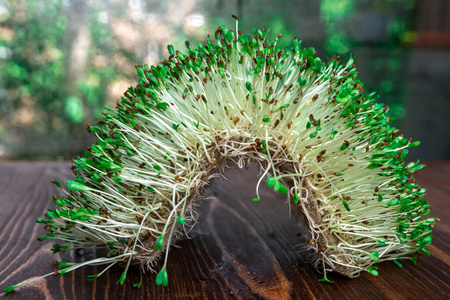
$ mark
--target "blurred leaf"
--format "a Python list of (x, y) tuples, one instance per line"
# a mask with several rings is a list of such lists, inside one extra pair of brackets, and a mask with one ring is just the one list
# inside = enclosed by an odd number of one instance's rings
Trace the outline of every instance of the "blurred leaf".
[(27, 73), (27, 71), (16, 63), (15, 62), (11, 62), (6, 65), (6, 70), (9, 76), (20, 80), (24, 80)]
[(83, 104), (82, 100), (75, 96), (70, 96), (66, 99), (65, 104), (65, 111), (69, 116), (74, 123), (82, 122), (84, 113), (83, 112)]

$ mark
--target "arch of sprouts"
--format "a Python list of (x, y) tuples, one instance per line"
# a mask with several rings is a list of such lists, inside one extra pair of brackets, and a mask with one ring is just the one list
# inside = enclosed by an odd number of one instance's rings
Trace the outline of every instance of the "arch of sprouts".
[[(125, 263), (126, 267), (119, 281), (124, 283), (129, 265), (138, 263), (144, 271), (163, 255), (164, 263), (157, 276), (156, 284), (168, 285), (167, 265), (170, 246), (183, 231), (186, 220), (195, 216), (195, 203), (201, 196), (210, 179), (219, 176), (230, 165), (244, 166), (248, 161), (257, 162), (263, 170), (252, 201), (260, 201), (258, 189), (263, 182), (286, 196), (295, 215), (304, 216), (310, 233), (310, 246), (318, 254), (316, 263), (325, 269), (323, 281), (328, 281), (325, 271), (334, 271), (349, 277), (355, 277), (363, 270), (377, 276), (376, 262), (391, 260), (400, 265), (399, 259), (414, 259), (419, 250), (426, 252), (432, 238), (430, 234), (436, 219), (423, 217), (429, 212), (429, 204), (423, 197), (425, 190), (415, 183), (413, 173), (423, 167), (419, 162), (406, 164), (404, 160), (409, 148), (420, 144), (404, 138), (397, 129), (388, 124), (387, 107), (375, 102), (376, 94), (365, 94), (352, 58), (344, 65), (336, 56), (326, 62), (317, 57), (314, 48), (302, 49), (300, 41), (295, 37), (292, 47), (285, 49), (278, 45), (279, 35), (273, 41), (267, 40), (267, 30), (255, 30), (252, 35), (243, 35), (220, 25), (215, 33), (215, 44), (209, 37), (195, 49), (188, 46), (186, 55), (168, 46), (169, 58), (155, 66), (136, 66), (140, 79), (139, 84), (127, 90), (119, 103), (95, 126), (87, 126), (99, 139), (83, 156), (75, 159), (73, 169), (76, 177), (64, 188), (55, 180), (65, 195), (52, 197), (56, 207), (36, 222), (42, 223), (49, 232), (42, 240), (50, 238), (62, 241), (53, 245), (52, 252), (57, 252), (94, 247), (107, 248), (107, 256), (80, 263), (59, 262), (57, 274), (63, 274), (88, 264), (107, 265), (104, 270), (90, 279), (94, 279), (119, 262)], [(27, 282), (5, 288), (6, 293)]]

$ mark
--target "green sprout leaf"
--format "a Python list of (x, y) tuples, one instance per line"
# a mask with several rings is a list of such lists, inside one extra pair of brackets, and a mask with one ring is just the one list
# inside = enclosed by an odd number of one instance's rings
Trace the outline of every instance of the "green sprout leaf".
[(335, 135), (339, 132), (336, 130), (335, 131), (332, 127), (332, 130), (330, 134), (330, 139), (334, 139)]
[(284, 194), (287, 194), (288, 192), (288, 190), (281, 182), (277, 181), (274, 188), (276, 192), (277, 191), (278, 191)]
[(136, 69), (138, 74), (139, 74), (140, 77), (144, 77), (145, 75), (143, 70), (142, 67), (138, 66), (140, 67), (136, 67), (138, 68)]
[(431, 244), (432, 240), (433, 237), (430, 235), (428, 235), (424, 237), (419, 240), (420, 246), (423, 247), (427, 246), (427, 245)]
[(250, 82), (246, 82), (246, 87), (248, 91), (252, 94), (254, 93)]
[(183, 216), (178, 216), (177, 219), (177, 224), (184, 224), (185, 222), (185, 220)]
[(58, 268), (62, 269), (67, 267), (71, 265), (73, 265), (73, 263), (71, 263), (63, 261), (59, 261), (57, 265)]
[(276, 180), (275, 178), (268, 178), (267, 177), (266, 182), (268, 186), (268, 187), (272, 187), (275, 186)]
[(372, 253), (368, 253), (369, 257), (375, 262), (378, 262), (379, 260), (379, 254), (378, 252), (374, 252)]
[(61, 186), (60, 182), (56, 179), (52, 182), (58, 187), (61, 188)]
[(167, 111), (167, 103), (163, 102), (159, 102), (161, 103), (157, 103), (156, 106), (161, 109), (165, 111), (166, 109)]
[(119, 282), (122, 286), (124, 284), (126, 277), (126, 272), (127, 271), (123, 272), (119, 280)]
[(36, 223), (40, 223), (47, 224), (54, 222), (50, 220), (46, 220), (41, 218), (37, 218), (36, 221)]
[(379, 238), (378, 240), (377, 238), (377, 243), (382, 246), (385, 246), (386, 245), (386, 241), (388, 241), (384, 238)]
[(144, 105), (140, 103), (136, 103), (135, 106), (137, 109), (141, 110), (145, 110), (145, 106)]
[(280, 182), (275, 178), (268, 178), (267, 177), (266, 182), (268, 186), (269, 187), (273, 187), (275, 192), (279, 192), (278, 191), (284, 194), (286, 194), (288, 193), (288, 189)]
[(342, 201), (342, 202), (347, 211), (349, 211), (350, 213), (351, 210), (348, 204), (344, 198)]
[(167, 48), (170, 56), (171, 55), (175, 53), (174, 48), (174, 46), (172, 45), (168, 45)]
[(50, 218), (53, 219), (59, 218), (59, 216), (53, 211), (47, 211), (46, 215)]
[(394, 258), (393, 262), (398, 266), (401, 268), (402, 268), (402, 264), (396, 260)]
[(348, 69), (352, 68), (352, 67), (354, 63), (354, 60), (351, 56), (350, 58), (346, 65), (346, 69)]
[(368, 268), (367, 272), (374, 276), (378, 276), (379, 274), (377, 270), (378, 270), (378, 268), (374, 266), (370, 266), (372, 267)]
[(156, 280), (156, 284), (159, 285), (167, 286), (168, 284), (168, 277), (167, 272), (165, 268), (164, 268), (160, 270), (160, 271), (157, 275)]
[(127, 148), (126, 151), (126, 153), (130, 156), (134, 156), (134, 153), (131, 149)]
[(161, 249), (164, 241), (164, 235), (162, 235), (158, 237), (156, 243), (154, 247), (154, 250), (158, 250)]
[(262, 143), (263, 150), (261, 152), (264, 154), (268, 153), (267, 152), (267, 146), (265, 140), (263, 140)]
[(416, 147), (420, 145), (420, 141), (416, 141), (411, 143), (410, 143), (408, 147), (412, 148)]
[(315, 133), (310, 134), (310, 138), (315, 138), (317, 136), (318, 132), (313, 132)]
[(387, 204), (388, 206), (392, 206), (397, 205), (400, 201), (397, 199), (394, 199), (390, 200)]
[(280, 190), (280, 183), (277, 179), (275, 182), (274, 189), (274, 191), (277, 192)]
[(294, 194), (294, 203), (297, 204), (299, 200), (299, 196), (297, 190), (296, 190)]
[(265, 115), (262, 120), (262, 121), (268, 123), (266, 122), (270, 122), (270, 118), (269, 117)]
[(348, 149), (348, 146), (344, 143), (343, 143), (340, 148), (341, 151)]
[(15, 286), (7, 286), (4, 290), (4, 292), (5, 294), (10, 293), (17, 287)]
[(69, 180), (68, 179), (68, 184), (67, 186), (69, 190), (81, 192), (87, 192), (87, 187), (83, 184), (77, 181)]
[(283, 194), (287, 194), (289, 192), (287, 188), (280, 182), (278, 180), (278, 186), (279, 184), (278, 188), (279, 186), (279, 191)]
[(260, 198), (254, 198), (250, 201), (253, 203), (256, 203), (260, 201)]

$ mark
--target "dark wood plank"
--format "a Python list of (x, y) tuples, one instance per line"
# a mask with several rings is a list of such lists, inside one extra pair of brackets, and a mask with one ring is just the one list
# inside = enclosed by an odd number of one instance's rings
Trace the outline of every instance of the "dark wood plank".
[[(450, 162), (441, 162), (432, 162), (416, 176), (417, 182), (428, 189), (428, 198), (432, 206), (432, 215), (442, 220), (435, 229), (433, 244), (430, 248), (431, 257), (421, 256), (416, 267), (410, 262), (403, 263), (403, 270), (390, 262), (379, 264), (380, 275), (375, 277), (365, 273), (355, 279), (347, 279), (333, 274), (329, 276), (336, 284), (325, 284), (318, 282), (320, 275), (308, 261), (307, 253), (301, 248), (306, 242), (305, 232), (297, 220), (289, 217), (289, 209), (284, 199), (265, 187), (260, 188), (262, 200), (255, 204), (249, 202), (253, 197), (257, 179), (257, 169), (251, 166), (248, 171), (233, 170), (229, 172), (227, 181), (219, 180), (208, 189), (207, 198), (198, 209), (198, 223), (190, 233), (190, 239), (184, 239), (178, 242), (178, 247), (171, 250), (168, 266), (169, 286), (165, 288), (156, 286), (154, 272), (145, 274), (141, 289), (132, 288), (132, 284), (140, 281), (138, 269), (130, 269), (124, 287), (117, 283), (123, 269), (115, 266), (95, 281), (87, 281), (85, 276), (99, 272), (101, 268), (87, 267), (62, 276), (51, 276), (20, 288), (15, 292), (2, 297), (6, 299), (218, 299), (426, 299), (449, 299), (449, 225)], [(12, 285), (26, 279), (52, 272), (55, 268), (52, 263), (57, 260), (82, 261), (92, 258), (96, 253), (53, 255), (50, 250), (51, 242), (37, 242), (37, 238), (45, 233), (41, 225), (34, 223), (35, 219), (42, 216), (52, 204), (50, 197), (58, 190), (49, 182), (54, 179), (72, 179), (68, 163), (6, 163), (0, 165), (0, 286)]]

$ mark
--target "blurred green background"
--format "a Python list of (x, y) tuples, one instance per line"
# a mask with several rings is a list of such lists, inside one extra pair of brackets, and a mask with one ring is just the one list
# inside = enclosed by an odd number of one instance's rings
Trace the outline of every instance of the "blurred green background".
[(356, 64), (367, 91), (376, 91), (380, 96), (380, 101), (390, 106), (390, 116), (397, 119), (394, 125), (400, 128), (406, 136), (423, 143), (410, 154), (410, 159), (450, 159), (450, 127), (447, 122), (450, 112), (450, 0), (283, 0), (273, 1), (259, 0), (180, 0), (176, 1), (130, 0), (0, 0), (0, 159), (19, 159), (42, 160), (69, 159), (83, 152), (96, 139), (85, 130), (85, 125), (101, 118), (105, 107), (114, 107), (128, 86), (138, 83), (134, 64), (155, 64), (168, 55), (165, 45), (174, 44), (177, 49), (184, 50), (184, 41), (189, 39), (194, 46), (222, 23), (234, 29), (235, 24), (230, 15), (235, 12), (239, 17), (239, 28), (244, 33), (251, 33), (252, 28), (269, 27), (272, 37), (281, 32), (286, 46), (297, 35), (306, 47), (315, 47), (322, 59), (339, 53), (345, 62), (351, 55), (357, 55)]

